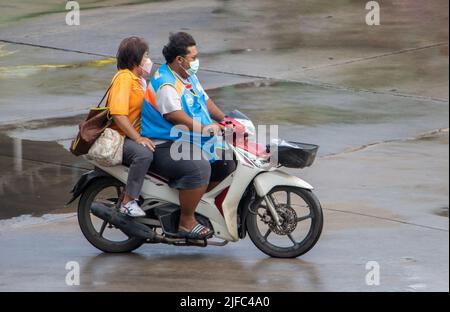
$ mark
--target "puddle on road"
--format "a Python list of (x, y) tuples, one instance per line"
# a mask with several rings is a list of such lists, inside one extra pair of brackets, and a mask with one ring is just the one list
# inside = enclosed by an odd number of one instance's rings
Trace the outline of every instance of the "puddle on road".
[(237, 109), (248, 115), (256, 124), (267, 125), (278, 124), (280, 137), (291, 140), (319, 144), (321, 147), (319, 151), (320, 156), (343, 151), (350, 148), (387, 140), (411, 137), (430, 130), (448, 127), (448, 104), (430, 102), (409, 98), (404, 98), (365, 92), (354, 92), (298, 83), (266, 81), (225, 87), (207, 91), (218, 105), (228, 111)]
[(116, 58), (104, 58), (106, 59), (95, 60), (74, 64), (47, 64), (27, 65), (5, 66), (0, 66), (0, 79), (4, 80), (18, 78), (24, 78), (35, 75), (39, 75), (40, 76), (50, 72), (54, 78), (57, 73), (55, 70), (62, 69), (94, 68), (99, 68), (110, 65), (116, 65)]
[(8, 44), (0, 45), (0, 91), (2, 98), (0, 105), (4, 102), (15, 97), (19, 94), (23, 96), (40, 94), (41, 95), (81, 95), (90, 92), (100, 90), (105, 87), (105, 82), (109, 81), (116, 70), (116, 62), (115, 58), (103, 58), (92, 56), (81, 55), (74, 53), (68, 53), (52, 50), (45, 50), (38, 48)]
[(42, 49), (8, 44), (9, 45), (1, 45), (0, 55), (0, 124), (9, 124), (27, 120), (66, 116), (79, 114), (91, 106), (96, 105), (107, 88), (110, 81), (116, 70), (115, 59), (111, 58), (103, 58), (83, 55), (75, 53), (67, 53), (59, 51)]
[(72, 210), (63, 206), (70, 198), (70, 190), (88, 165), (80, 158), (74, 157), (60, 145), (54, 142), (37, 142), (10, 138), (0, 133), (0, 219), (12, 218), (20, 215), (29, 214), (33, 216), (40, 216), (46, 213), (66, 213)]
[(444, 217), (450, 218), (449, 217), (449, 207), (441, 207), (443, 208), (436, 209), (434, 213), (439, 216)]
[(403, 116), (398, 114), (388, 113), (376, 107), (361, 103), (355, 103), (358, 99), (354, 95), (340, 92), (335, 90), (331, 91), (322, 88), (299, 83), (281, 82), (271, 82), (265, 81), (232, 86), (209, 91), (208, 92), (221, 107), (226, 107), (230, 110), (239, 109), (246, 113), (256, 122), (262, 124), (298, 124), (309, 127), (333, 123), (342, 124), (371, 123), (378, 123)]
[(422, 135), (417, 138), (416, 139), (417, 142), (432, 142), (447, 145), (449, 145), (449, 137), (448, 132), (449, 134), (449, 129), (447, 128), (448, 129), (443, 129), (439, 131), (434, 131), (430, 133)]

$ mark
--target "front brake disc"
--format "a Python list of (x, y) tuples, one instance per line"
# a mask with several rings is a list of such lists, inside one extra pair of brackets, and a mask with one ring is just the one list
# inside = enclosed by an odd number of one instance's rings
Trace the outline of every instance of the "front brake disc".
[(297, 220), (297, 215), (296, 211), (292, 208), (286, 205), (280, 205), (275, 208), (282, 222), (280, 226), (276, 225), (276, 224), (273, 220), (268, 223), (270, 230), (279, 235), (286, 235), (292, 233), (296, 229), (297, 225), (296, 218)]

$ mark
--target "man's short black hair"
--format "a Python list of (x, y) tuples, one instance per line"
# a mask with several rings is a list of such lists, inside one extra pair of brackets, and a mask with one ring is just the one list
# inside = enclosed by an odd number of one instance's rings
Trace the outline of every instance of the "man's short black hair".
[(174, 34), (170, 34), (169, 43), (165, 45), (162, 52), (165, 58), (166, 62), (170, 64), (174, 61), (177, 56), (186, 56), (188, 53), (188, 48), (196, 45), (194, 38), (189, 34), (185, 32), (179, 32)]
[(120, 71), (120, 69), (126, 69), (133, 70), (137, 66), (139, 66), (145, 53), (149, 51), (149, 47), (147, 42), (143, 38), (132, 36), (134, 37), (129, 37), (124, 39), (120, 44), (116, 55), (117, 59), (117, 67)]

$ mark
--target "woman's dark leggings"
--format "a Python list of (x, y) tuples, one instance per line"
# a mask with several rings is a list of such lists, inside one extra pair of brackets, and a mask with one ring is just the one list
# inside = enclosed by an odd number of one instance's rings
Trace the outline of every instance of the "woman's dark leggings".
[(152, 151), (147, 147), (141, 145), (126, 137), (124, 141), (123, 152), (123, 164), (130, 167), (129, 168), (127, 183), (125, 189), (125, 193), (130, 197), (135, 199), (139, 198), (145, 176), (153, 160), (154, 156)]

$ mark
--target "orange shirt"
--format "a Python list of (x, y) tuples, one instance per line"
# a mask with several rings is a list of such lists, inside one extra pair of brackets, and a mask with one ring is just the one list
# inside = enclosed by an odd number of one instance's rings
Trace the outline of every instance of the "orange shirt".
[[(144, 95), (144, 91), (141, 84), (139, 77), (126, 68), (118, 71), (112, 80), (113, 84), (108, 95), (108, 105), (111, 115), (126, 115), (132, 124), (137, 118), (137, 121), (134, 125), (135, 130), (140, 133), (141, 121), (141, 113)], [(115, 124), (113, 122), (111, 128), (118, 131), (121, 135), (125, 135), (123, 131)]]

